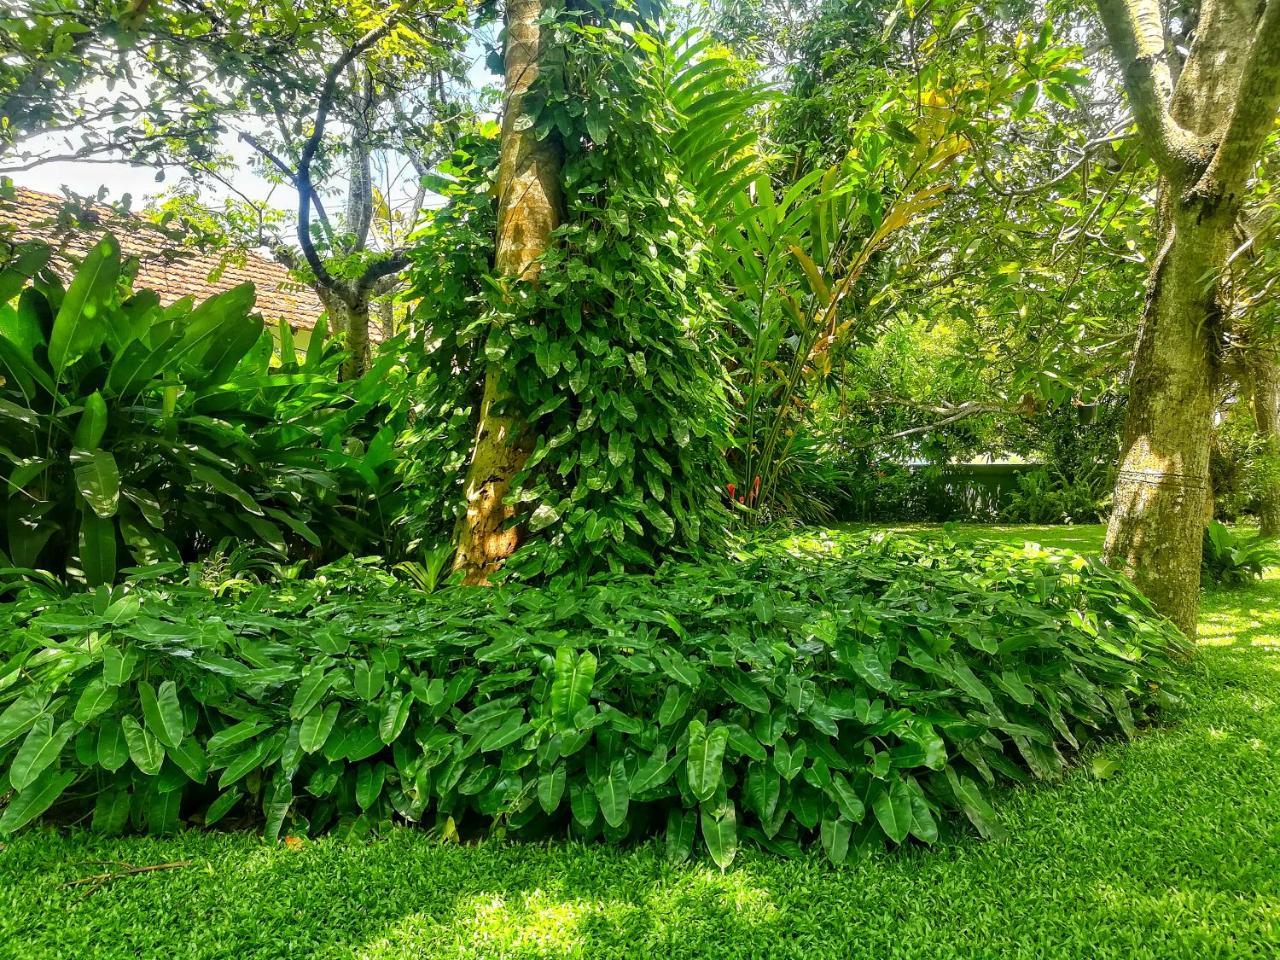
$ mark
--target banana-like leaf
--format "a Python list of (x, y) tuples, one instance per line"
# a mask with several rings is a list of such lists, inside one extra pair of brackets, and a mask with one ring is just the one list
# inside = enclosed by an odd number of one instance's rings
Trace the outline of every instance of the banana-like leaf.
[(89, 351), (102, 344), (106, 339), (108, 328), (105, 315), (115, 295), (120, 265), (120, 247), (114, 236), (107, 233), (87, 255), (71, 284), (55, 317), (48, 345), (48, 357), (56, 380), (60, 380), (67, 367)]

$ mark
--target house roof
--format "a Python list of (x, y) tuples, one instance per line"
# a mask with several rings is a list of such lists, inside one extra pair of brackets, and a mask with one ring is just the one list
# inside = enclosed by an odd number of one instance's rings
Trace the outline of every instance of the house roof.
[(106, 230), (113, 232), (119, 241), (123, 253), (140, 261), (134, 287), (155, 290), (165, 305), (190, 295), (197, 302), (249, 280), (255, 284), (257, 308), (269, 325), (284, 320), (294, 329), (311, 330), (325, 309), (312, 289), (289, 275), (287, 268), (263, 255), (250, 250), (207, 252), (184, 246), (165, 230), (139, 217), (99, 205), (78, 206), (69, 211), (64, 197), (18, 187), (15, 200), (0, 200), (0, 227), (12, 227), (14, 241), (41, 240), (52, 244), (64, 255), (54, 258), (63, 262), (83, 256)]

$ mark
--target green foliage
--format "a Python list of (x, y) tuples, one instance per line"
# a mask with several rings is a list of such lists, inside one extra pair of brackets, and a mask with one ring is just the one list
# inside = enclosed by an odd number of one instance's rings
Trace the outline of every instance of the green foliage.
[(14, 831), (52, 807), (68, 815), (92, 807), (99, 828), (170, 831), (184, 816), (209, 825), (233, 811), (264, 820), (267, 832), (367, 831), (394, 818), (429, 823), (447, 834), (486, 827), (529, 837), (564, 831), (616, 841), (666, 829), (672, 854), (687, 855), (695, 831), (722, 867), (743, 841), (788, 854), (815, 837), (836, 861), (851, 847), (934, 840), (941, 825), (963, 815), (985, 836), (1001, 831), (983, 792), (999, 779), (1056, 778), (1085, 739), (1117, 728), (1132, 734), (1137, 710), (1159, 699), (1179, 640), (1120, 577), (1095, 562), (1033, 547), (1015, 550), (823, 536), (762, 547), (732, 563), (664, 566), (655, 576), (614, 577), (583, 588), (508, 586), (421, 593), (362, 563), (328, 567), (314, 580), (221, 593), (200, 583), (139, 583), (59, 600), (35, 589), (0, 613), (7, 667), (0, 684), (0, 765), (15, 791), (1, 826)]
[(1262, 577), (1268, 568), (1280, 565), (1280, 549), (1275, 542), (1254, 536), (1249, 537), (1236, 533), (1218, 521), (1213, 521), (1205, 528), (1201, 559), (1201, 581), (1207, 585), (1238, 586)]
[[(21, 945), (22, 960), (63, 960), (70, 955), (109, 960), (233, 953), (241, 960), (280, 960), (304, 951), (313, 956), (392, 960), (423, 955), (441, 960), (516, 959), (550, 955), (595, 960), (650, 954), (681, 960), (849, 960), (851, 954), (913, 960), (1006, 956), (1040, 960), (1191, 960), (1280, 953), (1273, 907), (1280, 895), (1280, 844), (1259, 842), (1280, 807), (1280, 672), (1275, 669), (1280, 636), (1280, 578), (1205, 597), (1201, 613), (1214, 638), (1199, 649), (1175, 723), (1133, 740), (1101, 743), (1054, 789), (1001, 790), (992, 798), (1011, 839), (997, 844), (944, 834), (929, 855), (850, 856), (838, 870), (815, 845), (802, 858), (782, 859), (746, 846), (724, 875), (710, 875), (703, 862), (671, 863), (661, 841), (623, 847), (573, 843), (444, 843), (424, 830), (397, 830), (373, 843), (349, 843), (336, 836), (267, 846), (253, 834), (188, 831), (167, 838), (105, 837), (84, 829), (27, 831), (7, 839), (0, 863), (0, 942)], [(1096, 552), (1101, 528), (1058, 528), (1050, 530), (971, 529), (968, 534), (1021, 541), (1030, 537)], [(185, 864), (193, 865), (123, 877), (115, 864)]]
[(115, 239), (108, 234), (88, 255), (65, 291), (54, 275), (18, 261), (0, 275), (18, 296), (0, 309), (0, 418), (6, 425), (0, 451), (0, 558), (6, 566), (43, 569), (93, 585), (113, 582), (121, 566), (193, 560), (223, 538), (266, 545), (280, 558), (323, 558), (385, 544), (392, 555), (417, 536), (408, 506), (422, 507), (425, 482), (442, 491), (438, 460), (409, 458), (429, 446), (435, 426), (407, 430), (408, 403), (394, 343), (362, 381), (336, 386), (334, 372), (341, 358), (317, 328), (305, 355), (295, 351), (289, 331), (281, 331), (278, 356), (259, 316), (252, 313), (255, 292), (249, 283), (216, 295), (196, 307), (187, 299), (163, 308), (151, 291), (129, 292)]
[[(540, 82), (528, 116), (540, 136), (553, 137), (563, 148), (564, 219), (551, 249), (543, 256), (537, 286), (490, 279), (487, 312), (467, 333), (484, 336), (485, 360), (499, 365), (535, 441), (513, 498), (522, 506), (532, 538), (507, 568), (523, 576), (651, 568), (661, 556), (696, 553), (721, 539), (726, 518), (718, 496), (727, 443), (728, 399), (715, 325), (721, 314), (707, 260), (705, 230), (671, 147), (680, 120), (664, 84), (658, 42), (635, 29), (598, 25), (576, 14), (565, 14), (555, 25), (555, 41), (572, 48), (563, 71), (548, 71)], [(455, 348), (441, 338), (446, 355)]]
[(1033, 524), (1091, 522), (1096, 520), (1099, 512), (1095, 491), (1084, 481), (1070, 481), (1059, 471), (1042, 468), (1018, 475), (1016, 488), (1001, 511), (1002, 519), (1012, 522)]

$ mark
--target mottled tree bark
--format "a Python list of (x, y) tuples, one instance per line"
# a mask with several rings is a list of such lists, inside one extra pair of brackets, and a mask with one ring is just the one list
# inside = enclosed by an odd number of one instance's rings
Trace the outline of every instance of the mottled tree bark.
[(1222, 280), (1245, 187), (1262, 142), (1280, 106), (1280, 0), (1264, 6), (1249, 0), (1204, 0), (1194, 40), (1175, 82), (1169, 66), (1165, 30), (1157, 0), (1096, 0), (1141, 134), (1161, 173), (1162, 245), (1154, 258), (1144, 315), (1132, 366), (1128, 418), (1104, 552), (1107, 561), (1127, 573), (1159, 609), (1190, 635), (1194, 634), (1198, 602), (1201, 542), (1209, 488), (1209, 455), (1225, 310)]
[[(537, 139), (532, 125), (522, 121), (527, 93), (547, 65), (548, 47), (539, 20), (545, 9), (544, 0), (508, 0), (506, 7), (505, 69), (505, 100), (498, 175), (498, 216), (495, 259), (495, 271), (512, 286), (537, 283), (539, 258), (551, 243), (551, 234), (560, 221), (560, 150), (555, 142)], [(457, 527), (455, 569), (463, 570), (466, 583), (483, 583), (519, 545), (519, 531), (514, 522), (514, 506), (506, 501), (512, 481), (527, 459), (532, 445), (522, 415), (511, 402), (511, 391), (498, 365), (487, 368), (475, 443), (465, 482), (466, 510)]]
[(343, 359), (340, 374), (341, 381), (350, 381), (359, 379), (368, 367), (370, 351), (370, 304), (367, 296), (350, 302), (338, 297), (333, 298), (333, 302), (336, 307), (330, 309), (331, 318), (339, 323), (346, 334), (346, 354)]

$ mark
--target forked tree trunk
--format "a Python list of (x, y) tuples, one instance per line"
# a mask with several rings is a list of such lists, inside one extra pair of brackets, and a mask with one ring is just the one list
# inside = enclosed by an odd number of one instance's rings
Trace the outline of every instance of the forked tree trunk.
[[(494, 269), (512, 286), (537, 283), (538, 259), (551, 243), (551, 234), (560, 221), (560, 150), (555, 142), (537, 139), (532, 125), (524, 121), (526, 94), (547, 64), (548, 48), (539, 20), (547, 6), (543, 0), (508, 0), (506, 7), (505, 98), (497, 187), (498, 215)], [(513, 523), (515, 512), (507, 497), (513, 479), (526, 461), (532, 447), (522, 415), (511, 402), (513, 395), (498, 365), (487, 368), (476, 437), (465, 483), (466, 511), (456, 530), (457, 551), (454, 565), (469, 583), (483, 583), (519, 545), (519, 530)]]
[(1263, 5), (1249, 0), (1203, 0), (1192, 46), (1174, 84), (1159, 0), (1096, 0), (1142, 137), (1161, 171), (1162, 242), (1151, 273), (1143, 323), (1133, 361), (1125, 436), (1104, 552), (1107, 561), (1130, 575), (1141, 590), (1188, 635), (1195, 634), (1201, 547), (1209, 485), (1208, 464), (1224, 315), (1222, 280), (1244, 191), (1260, 148), (1280, 106), (1280, 0)]
[(1247, 359), (1250, 400), (1258, 438), (1262, 448), (1258, 466), (1259, 500), (1258, 511), (1261, 535), (1269, 537), (1280, 536), (1280, 367), (1277, 356), (1277, 348), (1266, 345), (1251, 348)]

